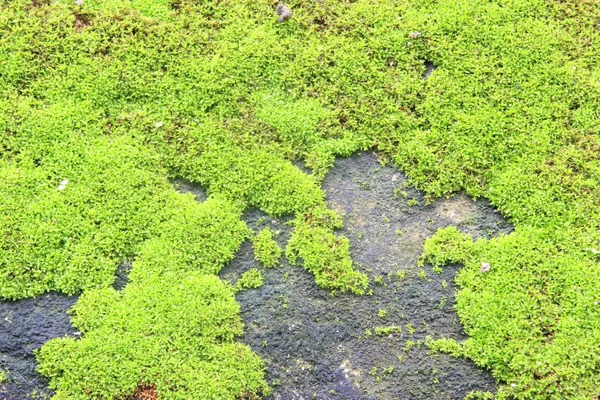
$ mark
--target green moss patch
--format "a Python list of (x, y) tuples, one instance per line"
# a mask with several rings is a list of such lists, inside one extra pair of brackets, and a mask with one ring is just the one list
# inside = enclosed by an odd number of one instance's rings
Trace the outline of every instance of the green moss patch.
[[(340, 217), (327, 209), (319, 182), (335, 158), (368, 148), (377, 149), (383, 160), (401, 168), (429, 199), (462, 190), (475, 197), (485, 196), (517, 226), (514, 235), (472, 244), (447, 230), (426, 247), (426, 259), (435, 263), (462, 262), (457, 310), (471, 338), (464, 345), (465, 355), (491, 370), (503, 385), (498, 396), (521, 398), (567, 397), (588, 398), (598, 395), (598, 344), (596, 303), (600, 222), (600, 134), (597, 12), (586, 1), (518, 0), (509, 2), (328, 0), (290, 5), (294, 17), (279, 25), (271, 2), (222, 0), (218, 2), (141, 0), (98, 2), (16, 0), (0, 5), (0, 247), (0, 297), (11, 299), (35, 296), (46, 291), (85, 292), (81, 304), (100, 290), (109, 301), (104, 312), (121, 316), (84, 332), (82, 340), (50, 343), (40, 354), (42, 369), (63, 398), (110, 397), (134, 391), (139, 384), (156, 385), (159, 395), (177, 397), (175, 386), (194, 392), (205, 379), (183, 367), (173, 386), (166, 379), (166, 365), (206, 361), (216, 376), (227, 376), (229, 355), (214, 357), (186, 347), (164, 356), (178, 322), (156, 310), (152, 317), (163, 329), (148, 335), (148, 323), (131, 326), (123, 320), (142, 321), (144, 292), (167, 297), (175, 282), (213, 285), (223, 305), (231, 295), (213, 276), (249, 233), (240, 224), (235, 241), (181, 228), (195, 213), (171, 189), (168, 178), (182, 177), (204, 186), (225, 219), (253, 206), (273, 216), (293, 215), (295, 229), (285, 255), (314, 274), (318, 284), (334, 291), (364, 293), (368, 281), (351, 263), (348, 240), (336, 233)], [(130, 285), (121, 294), (109, 292), (119, 262), (137, 256)], [(213, 392), (233, 399), (243, 387), (256, 394), (264, 386), (253, 378), (245, 382), (218, 383)], [(128, 345), (125, 368), (100, 382), (102, 365), (112, 372), (117, 354), (112, 339)], [(229, 312), (230, 335), (206, 351), (227, 355), (237, 329)], [(196, 344), (216, 338), (199, 330), (181, 341)], [(259, 377), (259, 364), (248, 354), (248, 376)], [(86, 353), (99, 355), (94, 368), (84, 368)], [(422, 78), (427, 62), (437, 67), (426, 80)], [(313, 171), (308, 174), (292, 163), (298, 160)], [(145, 357), (150, 354), (164, 361), (164, 368)], [(194, 296), (180, 295), (181, 308)], [(481, 261), (490, 264), (490, 271), (481, 274)], [(156, 270), (165, 275), (164, 282), (156, 279)]]
[(243, 273), (239, 280), (236, 283), (235, 289), (239, 291), (243, 289), (252, 289), (257, 288), (263, 285), (264, 281), (263, 275), (262, 275), (261, 271), (255, 268), (253, 268)]
[(271, 228), (264, 228), (255, 235), (252, 242), (255, 258), (259, 261), (266, 267), (273, 267), (277, 265), (281, 256), (283, 251), (274, 239), (276, 234)]
[(314, 213), (305, 215), (296, 220), (295, 228), (286, 248), (286, 255), (291, 264), (296, 264), (299, 258), (303, 260), (304, 267), (313, 273), (316, 281), (320, 286), (336, 291), (344, 292), (349, 291), (356, 294), (364, 294), (368, 283), (367, 277), (356, 270), (349, 254), (349, 242), (347, 238), (334, 235), (331, 231), (336, 228), (341, 227), (341, 218), (332, 211), (320, 209)]
[[(596, 261), (577, 259), (557, 251), (555, 246), (538, 230), (519, 230), (513, 234), (488, 241), (483, 239), (473, 243), (468, 236), (446, 229), (438, 233), (426, 242), (424, 258), (435, 264), (450, 262), (464, 264), (456, 279), (459, 286), (456, 309), (470, 338), (464, 342), (458, 343), (444, 339), (433, 342), (432, 348), (473, 359), (477, 364), (492, 370), (497, 379), (508, 383), (497, 393), (497, 398), (512, 398), (516, 396), (566, 396), (576, 398), (582, 393), (591, 396), (597, 391), (598, 379), (594, 372), (597, 362), (593, 356), (597, 343), (594, 338), (594, 322), (600, 310), (596, 287), (600, 275)], [(482, 263), (489, 264), (489, 270), (482, 267)]]
[(72, 323), (83, 334), (81, 339), (64, 338), (51, 340), (38, 353), (39, 371), (51, 378), (51, 387), (56, 390), (56, 398), (123, 398), (133, 393), (140, 384), (153, 385), (160, 398), (171, 399), (196, 397), (209, 398), (238, 398), (242, 396), (256, 396), (269, 392), (263, 377), (263, 364), (249, 348), (233, 341), (243, 332), (243, 324), (239, 316), (239, 305), (235, 302), (233, 289), (214, 275), (224, 263), (232, 258), (241, 241), (248, 236), (248, 228), (239, 219), (239, 212), (228, 203), (212, 199), (200, 205), (188, 196), (174, 199), (179, 208), (173, 218), (161, 227), (164, 234), (146, 242), (133, 266), (129, 284), (120, 292), (107, 288), (87, 291), (72, 310)]

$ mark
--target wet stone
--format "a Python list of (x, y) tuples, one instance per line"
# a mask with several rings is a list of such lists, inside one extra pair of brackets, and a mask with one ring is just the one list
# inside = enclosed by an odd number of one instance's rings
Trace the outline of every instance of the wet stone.
[(434, 63), (430, 61), (426, 61), (424, 65), (425, 67), (425, 71), (422, 77), (422, 79), (427, 80), (431, 75), (437, 67)]
[(129, 261), (125, 261), (118, 266), (115, 275), (115, 280), (113, 284), (113, 289), (120, 291), (129, 283), (129, 274), (133, 265), (133, 263)]
[[(366, 153), (337, 161), (323, 183), (329, 206), (344, 215), (345, 228), (338, 232), (350, 238), (353, 258), (371, 279), (372, 296), (332, 295), (317, 287), (312, 276), (302, 268), (290, 266), (283, 258), (279, 267), (264, 270), (265, 285), (257, 289), (243, 291), (237, 294), (246, 326), (246, 334), (241, 339), (263, 358), (267, 367), (267, 378), (274, 388), (273, 399), (461, 399), (474, 390), (495, 392), (494, 380), (489, 372), (476, 367), (472, 362), (442, 354), (432, 354), (423, 343), (426, 337), (467, 339), (453, 308), (456, 288), (452, 281), (459, 266), (445, 267), (439, 275), (430, 267), (420, 268), (416, 266), (425, 239), (442, 227), (453, 225), (475, 237), (488, 237), (511, 232), (512, 228), (486, 201), (473, 201), (463, 195), (425, 205), (421, 193), (405, 185), (406, 177), (393, 168), (380, 166), (374, 153)], [(260, 265), (254, 260), (251, 245), (247, 240), (241, 247), (236, 257), (221, 273), (221, 278), (234, 282), (243, 272)], [(277, 240), (283, 248), (291, 233), (284, 220), (275, 221), (255, 209), (245, 214), (245, 221), (255, 230), (268, 226), (281, 233)], [(395, 331), (376, 334), (375, 327), (400, 327)]]
[(189, 193), (193, 195), (198, 202), (202, 202), (207, 199), (207, 195), (205, 190), (199, 185), (184, 179), (178, 179), (172, 182), (174, 188), (180, 193), (184, 194)]
[(32, 398), (32, 393), (37, 392), (38, 398), (50, 397), (51, 393), (47, 388), (48, 381), (37, 373), (34, 355), (34, 351), (51, 339), (68, 335), (75, 337), (77, 332), (71, 327), (67, 312), (77, 300), (77, 296), (68, 296), (57, 293), (47, 293), (35, 298), (13, 301), (0, 301), (0, 368), (8, 372), (9, 379), (8, 383), (0, 385), (0, 400), (20, 400)]

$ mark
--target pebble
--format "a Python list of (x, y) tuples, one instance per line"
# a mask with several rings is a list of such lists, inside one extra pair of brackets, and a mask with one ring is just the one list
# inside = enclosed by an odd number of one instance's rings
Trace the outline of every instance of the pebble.
[(481, 264), (480, 271), (481, 273), (485, 273), (489, 271), (490, 271), (491, 267), (490, 264), (486, 263), (487, 262), (482, 262)]
[(276, 11), (276, 12), (279, 17), (278, 22), (283, 22), (287, 20), (291, 17), (292, 14), (290, 9), (285, 5), (281, 4), (277, 6)]
[(67, 179), (63, 179), (65, 180), (62, 180), (60, 184), (57, 189), (57, 190), (61, 191), (64, 190), (69, 182)]

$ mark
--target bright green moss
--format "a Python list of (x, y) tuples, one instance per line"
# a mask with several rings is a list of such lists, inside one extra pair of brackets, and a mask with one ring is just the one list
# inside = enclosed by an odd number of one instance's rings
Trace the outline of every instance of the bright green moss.
[(281, 256), (283, 251), (274, 239), (275, 233), (271, 228), (264, 228), (257, 233), (252, 240), (252, 244), (255, 256), (255, 258), (259, 261), (266, 267), (273, 267), (277, 265)]
[(465, 396), (464, 400), (491, 400), (495, 398), (494, 394), (490, 392), (475, 391), (471, 391), (467, 396)]
[(402, 326), (385, 326), (383, 327), (375, 327), (374, 330), (375, 334), (379, 336), (389, 336), (389, 335), (402, 333)]
[[(123, 259), (138, 255), (131, 285), (107, 310), (131, 305), (129, 318), (138, 321), (140, 295), (172, 290), (174, 280), (158, 281), (155, 273), (174, 274), (182, 285), (189, 279), (220, 286), (212, 276), (250, 233), (238, 218), (243, 209), (254, 206), (274, 216), (293, 214), (295, 229), (286, 252), (291, 261), (299, 258), (320, 284), (335, 291), (364, 292), (367, 278), (353, 268), (347, 240), (335, 234), (340, 220), (326, 209), (320, 181), (335, 159), (362, 149), (377, 148), (383, 159), (402, 169), (431, 198), (462, 190), (474, 196), (485, 196), (517, 226), (514, 235), (471, 244), (448, 230), (427, 243), (426, 252), (433, 263), (461, 262), (457, 311), (471, 338), (463, 346), (466, 356), (491, 369), (501, 383), (499, 398), (590, 398), (597, 395), (600, 346), (594, 294), (600, 291), (597, 269), (600, 242), (599, 81), (600, 36), (594, 2), (541, 0), (508, 2), (327, 0), (292, 6), (294, 17), (278, 25), (271, 2), (226, 0), (215, 2), (144, 0), (85, 1), (82, 8), (69, 1), (14, 0), (0, 7), (0, 218), (0, 297), (26, 298), (51, 290), (90, 295), (111, 286), (116, 265)], [(42, 351), (44, 360), (68, 360), (70, 375), (43, 363), (66, 396), (83, 396), (85, 382), (103, 367), (113, 368), (110, 343), (128, 344), (136, 331), (96, 327), (105, 344), (89, 330), (80, 341), (72, 341), (74, 358), (64, 357), (58, 340)], [(169, 392), (165, 369), (173, 362), (200, 362), (194, 350), (164, 356), (164, 370), (147, 361), (145, 354), (156, 356), (157, 343), (149, 339), (132, 348), (128, 364), (105, 381), (94, 381), (89, 389), (123, 393), (152, 376), (164, 396)], [(182, 226), (206, 225), (190, 200), (178, 200), (166, 178), (180, 176), (204, 185), (215, 199), (208, 206), (229, 224), (232, 236), (211, 242)], [(193, 393), (202, 378), (185, 368), (173, 376)], [(215, 356), (213, 376), (227, 376), (228, 365)], [(99, 354), (97, 364), (86, 373), (86, 355)], [(300, 157), (314, 174), (304, 173), (291, 162)], [(424, 81), (425, 61), (433, 62), (438, 68)], [(236, 396), (222, 384), (214, 393), (231, 398)], [(219, 302), (227, 303), (230, 289), (221, 288)], [(489, 273), (478, 272), (483, 261), (492, 265)], [(165, 327), (176, 322), (158, 313)], [(70, 181), (62, 191), (57, 190), (64, 178)]]
[[(446, 340), (434, 342), (432, 348), (471, 358), (478, 364), (491, 369), (497, 378), (511, 384), (501, 388), (498, 394), (499, 398), (512, 398), (515, 394), (537, 396), (541, 393), (556, 396), (567, 394), (576, 398), (581, 393), (593, 394), (597, 377), (578, 367), (582, 362), (594, 369), (596, 362), (587, 356), (600, 344), (587, 333), (596, 331), (593, 321), (598, 312), (595, 292), (600, 273), (593, 262), (557, 251), (547, 234), (537, 229), (519, 229), (516, 233), (487, 241), (480, 240), (471, 245), (469, 250), (460, 252), (460, 259), (456, 257), (456, 246), (429, 247), (426, 258), (433, 254), (433, 260), (441, 260), (439, 252), (448, 249), (446, 262), (462, 262), (466, 266), (460, 270), (456, 280), (461, 289), (458, 293), (456, 309), (470, 338), (459, 345)], [(446, 229), (435, 235), (431, 242), (447, 244)], [(562, 369), (560, 373), (552, 374), (547, 372), (556, 367), (558, 359)], [(491, 267), (488, 272), (481, 272), (481, 262), (487, 262)]]
[(298, 258), (302, 258), (304, 267), (315, 275), (315, 281), (321, 286), (335, 291), (350, 292), (357, 294), (364, 294), (369, 279), (363, 274), (355, 270), (353, 263), (349, 254), (349, 242), (347, 238), (333, 234), (332, 229), (341, 226), (341, 220), (338, 215), (327, 209), (317, 209), (314, 213), (303, 215), (296, 219), (294, 230), (286, 249), (286, 255), (291, 264), (296, 264)]
[(257, 288), (263, 285), (264, 279), (261, 271), (255, 268), (253, 268), (243, 273), (239, 280), (236, 283), (235, 289), (238, 291), (245, 289), (252, 289)]
[[(186, 277), (176, 274), (165, 274), (152, 285), (129, 285), (120, 295), (110, 288), (85, 293), (74, 309), (74, 324), (85, 336), (80, 340), (56, 339), (46, 344), (38, 354), (39, 370), (52, 379), (51, 387), (55, 389), (57, 399), (110, 398), (124, 397), (132, 393), (140, 383), (156, 386), (158, 394), (162, 399), (200, 398), (237, 398), (248, 393), (258, 394), (266, 392), (262, 363), (247, 347), (233, 341), (235, 336), (242, 334), (242, 324), (232, 291), (216, 277), (191, 271)], [(82, 321), (94, 321), (91, 327)], [(92, 316), (86, 313), (87, 308), (93, 310)]]
[(154, 385), (161, 399), (201, 398), (216, 399), (264, 394), (269, 391), (263, 377), (263, 364), (249, 348), (234, 342), (235, 337), (242, 334), (243, 328), (233, 290), (214, 275), (222, 265), (233, 257), (238, 246), (248, 236), (248, 228), (239, 219), (239, 212), (228, 203), (213, 198), (199, 206), (191, 197), (173, 197), (178, 207), (172, 219), (160, 226), (163, 234), (145, 244), (132, 268), (129, 283), (120, 293), (111, 288), (87, 291), (73, 308), (72, 324), (84, 334), (80, 340), (69, 338), (51, 340), (38, 353), (39, 371), (51, 378), (50, 386), (56, 390), (56, 399), (112, 398), (128, 396), (141, 384)]
[(275, 216), (290, 213), (302, 212), (316, 205), (323, 204), (323, 194), (314, 178), (303, 173), (287, 160), (267, 148), (251, 143), (238, 145), (228, 132), (211, 121), (205, 121), (200, 128), (196, 128), (178, 137), (178, 153), (173, 160), (177, 173), (208, 187), (210, 193), (217, 193), (241, 204), (258, 207)]
[(342, 226), (341, 219), (335, 212), (325, 209), (322, 190), (318, 187), (316, 179), (303, 173), (288, 161), (261, 148), (245, 149), (226, 136), (223, 130), (207, 122), (203, 130), (197, 129), (185, 137), (183, 145), (185, 157), (176, 156), (177, 168), (185, 177), (207, 186), (210, 193), (217, 193), (245, 205), (252, 205), (260, 208), (275, 216), (292, 213), (298, 215), (294, 222), (295, 228), (287, 248), (288, 259), (295, 263), (298, 257), (303, 259), (305, 267), (315, 275), (317, 284), (328, 289), (353, 292), (362, 295), (367, 284), (367, 279), (365, 275), (355, 270), (349, 254), (349, 246), (347, 238), (335, 236), (334, 231)]
[(121, 10), (132, 10), (139, 11), (140, 14), (146, 17), (160, 19), (167, 19), (173, 10), (172, 5), (176, 3), (163, 0), (111, 0), (107, 1), (89, 0), (84, 0), (84, 5), (80, 8), (85, 12), (90, 10), (95, 11), (106, 11), (117, 12)]
[[(172, 189), (164, 177), (157, 174), (160, 170), (158, 155), (134, 139), (124, 136), (95, 138), (92, 131), (87, 138), (67, 118), (81, 118), (85, 113), (69, 108), (54, 107), (52, 111), (30, 115), (26, 122), (19, 126), (20, 130), (11, 137), (18, 155), (0, 164), (0, 189), (4, 195), (0, 205), (3, 254), (0, 278), (0, 295), (6, 299), (33, 296), (53, 289), (72, 294), (88, 288), (108, 286), (113, 282), (115, 269), (121, 259), (133, 253), (139, 244), (148, 238), (156, 224), (166, 217), (164, 212), (165, 194)], [(63, 180), (69, 181), (63, 190), (58, 189)], [(59, 125), (54, 118), (63, 119)]]
[(428, 337), (425, 343), (429, 349), (435, 352), (439, 351), (453, 355), (455, 357), (463, 357), (465, 356), (463, 348), (461, 344), (452, 339), (445, 339), (445, 338), (434, 340)]
[(451, 226), (437, 231), (435, 235), (431, 238), (426, 239), (423, 254), (419, 262), (421, 266), (425, 262), (432, 264), (434, 267), (454, 263), (463, 263), (468, 256), (473, 244), (472, 239), (466, 234), (459, 232), (455, 227)]
[(313, 99), (291, 100), (277, 93), (265, 93), (256, 94), (256, 117), (261, 120), (269, 124), (275, 131), (280, 139), (290, 146), (291, 150), (297, 153), (301, 150), (311, 146), (318, 142), (319, 134), (317, 130), (317, 126), (320, 121), (326, 114), (319, 102)]

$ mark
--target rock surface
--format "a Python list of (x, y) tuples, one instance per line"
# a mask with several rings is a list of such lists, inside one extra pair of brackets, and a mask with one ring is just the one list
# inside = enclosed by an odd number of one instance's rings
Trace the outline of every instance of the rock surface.
[[(469, 361), (442, 354), (432, 355), (422, 343), (427, 336), (467, 339), (453, 308), (456, 289), (452, 280), (459, 266), (446, 267), (439, 275), (429, 267), (421, 269), (416, 266), (425, 239), (441, 227), (453, 225), (475, 237), (488, 237), (513, 230), (486, 201), (472, 201), (463, 194), (425, 206), (420, 192), (404, 187), (406, 178), (395, 169), (379, 165), (374, 154), (367, 153), (338, 161), (323, 182), (329, 206), (344, 214), (345, 228), (340, 232), (351, 240), (353, 258), (372, 279), (373, 294), (368, 296), (338, 295), (332, 297), (329, 292), (318, 288), (309, 274), (301, 268), (291, 266), (282, 259), (282, 266), (264, 270), (265, 284), (261, 288), (239, 292), (237, 299), (241, 305), (247, 333), (242, 339), (266, 361), (268, 379), (274, 386), (273, 399), (462, 399), (473, 390), (495, 392), (493, 376)], [(260, 266), (255, 262), (250, 243), (245, 242), (236, 257), (221, 273), (223, 279), (234, 281), (246, 270)], [(253, 230), (268, 226), (281, 232), (278, 241), (284, 247), (291, 233), (283, 220), (276, 221), (257, 211), (250, 211), (244, 217)], [(402, 327), (402, 332), (376, 333), (376, 327)]]

